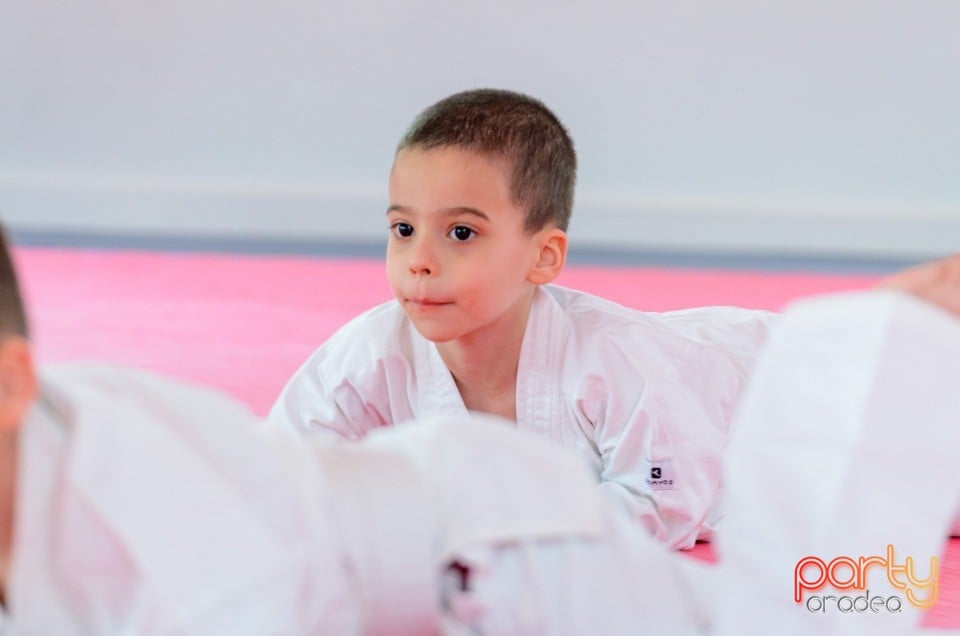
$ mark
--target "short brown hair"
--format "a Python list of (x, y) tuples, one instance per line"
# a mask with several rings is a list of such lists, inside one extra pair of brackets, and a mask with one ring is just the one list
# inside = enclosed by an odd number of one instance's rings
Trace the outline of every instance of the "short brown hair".
[(3, 228), (0, 226), (0, 336), (16, 335), (28, 338), (28, 327), (23, 303), (16, 274), (11, 255)]
[(454, 94), (427, 108), (413, 122), (398, 144), (397, 152), (412, 147), (426, 149), (454, 146), (510, 161), (512, 169), (509, 185), (514, 202), (525, 206), (525, 230), (535, 232), (551, 223), (565, 231), (572, 213), (576, 172), (576, 156), (572, 140), (561, 122), (542, 102), (523, 94), (504, 90), (477, 89)]

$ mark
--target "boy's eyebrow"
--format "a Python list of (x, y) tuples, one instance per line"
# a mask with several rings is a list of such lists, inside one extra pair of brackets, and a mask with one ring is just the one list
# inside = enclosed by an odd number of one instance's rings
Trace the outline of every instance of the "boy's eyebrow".
[[(465, 214), (475, 216), (484, 220), (489, 221), (489, 216), (478, 209), (466, 206), (457, 206), (442, 210), (441, 214), (448, 217), (457, 216)], [(388, 206), (386, 213), (388, 215), (392, 212), (408, 212), (410, 208), (396, 204)]]
[(459, 216), (464, 214), (474, 216), (489, 222), (489, 216), (480, 210), (475, 208), (464, 206), (459, 206), (457, 207), (449, 208), (442, 211), (443, 215), (450, 217)]

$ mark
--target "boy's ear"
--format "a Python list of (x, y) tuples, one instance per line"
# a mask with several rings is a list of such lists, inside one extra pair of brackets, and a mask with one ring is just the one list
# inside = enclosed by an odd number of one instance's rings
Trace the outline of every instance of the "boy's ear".
[(39, 386), (29, 344), (24, 338), (17, 336), (0, 337), (0, 429), (9, 430), (17, 428), (37, 397)]
[(527, 280), (532, 283), (538, 285), (550, 283), (561, 273), (565, 264), (567, 249), (567, 234), (562, 230), (555, 227), (548, 227), (535, 234), (535, 242), (538, 247), (538, 258), (528, 275)]

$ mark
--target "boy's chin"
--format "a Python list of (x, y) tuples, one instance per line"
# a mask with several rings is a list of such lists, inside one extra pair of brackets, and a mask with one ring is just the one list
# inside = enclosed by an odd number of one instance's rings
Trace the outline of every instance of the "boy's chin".
[(408, 314), (408, 317), (416, 330), (423, 338), (436, 344), (440, 344), (451, 341), (459, 335), (449, 324), (437, 323), (427, 320), (421, 320)]
[(415, 323), (415, 326), (418, 332), (425, 339), (436, 344), (441, 344), (455, 339), (457, 334), (453, 334), (449, 328), (423, 328)]

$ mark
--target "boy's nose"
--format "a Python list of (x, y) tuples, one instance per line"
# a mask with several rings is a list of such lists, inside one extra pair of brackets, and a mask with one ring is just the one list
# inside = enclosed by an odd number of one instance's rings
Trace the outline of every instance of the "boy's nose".
[(425, 275), (428, 276), (436, 272), (436, 266), (431, 247), (426, 240), (421, 239), (415, 241), (411, 247), (408, 264), (410, 272), (415, 275), (421, 276)]

